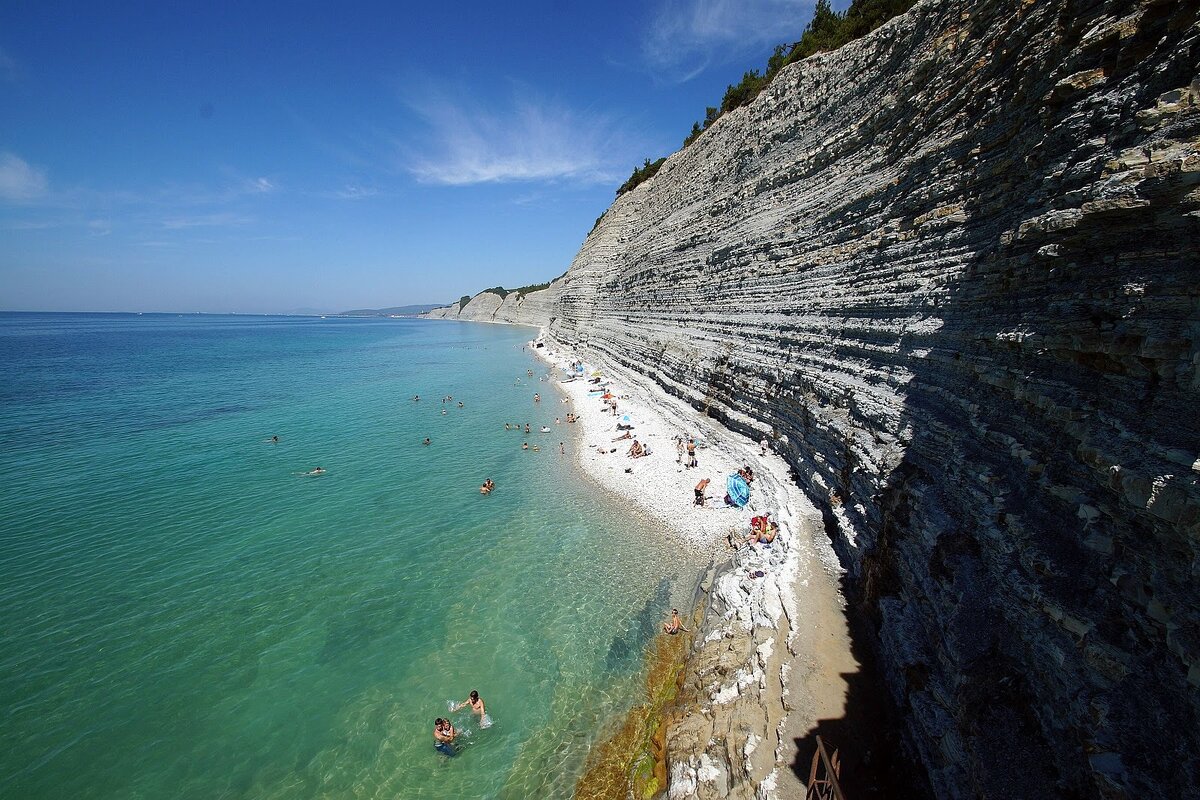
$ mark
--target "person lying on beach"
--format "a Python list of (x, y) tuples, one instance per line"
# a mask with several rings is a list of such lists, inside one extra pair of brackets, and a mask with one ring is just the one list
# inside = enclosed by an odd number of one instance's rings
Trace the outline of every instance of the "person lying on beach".
[(467, 706), (471, 707), (472, 711), (482, 719), (485, 713), (485, 706), (484, 702), (480, 697), (477, 690), (471, 690), (468, 698), (455, 706), (454, 710), (457, 711)]
[(746, 540), (748, 544), (754, 544), (758, 543), (769, 544), (774, 541), (778, 528), (770, 519), (770, 511), (765, 514), (753, 517), (751, 521), (751, 534)]
[(435, 727), (433, 732), (434, 746), (437, 751), (448, 756), (453, 756), (457, 754), (453, 744), (456, 732), (453, 726), (449, 721), (439, 717), (435, 721)]
[(626, 433), (613, 439), (613, 442), (632, 439), (632, 436), (630, 432), (626, 432)]
[(671, 614), (671, 620), (663, 625), (664, 632), (671, 635), (674, 635), (681, 631), (687, 632), (688, 629), (684, 628), (677, 609), (672, 609)]

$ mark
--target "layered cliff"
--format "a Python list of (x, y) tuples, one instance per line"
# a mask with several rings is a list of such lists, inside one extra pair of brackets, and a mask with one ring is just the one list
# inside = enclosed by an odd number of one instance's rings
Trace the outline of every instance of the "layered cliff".
[(827, 528), (847, 571), (846, 595), (871, 624), (871, 637), (906, 728), (908, 745), (940, 797), (1036, 796), (1184, 797), (1200, 789), (1200, 411), (1200, 3), (1165, 0), (927, 0), (859, 42), (788, 67), (754, 103), (727, 115), (607, 212), (564, 276), (508, 321), (548, 325), (551, 336), (590, 355), (635, 369), (738, 431), (772, 430), (800, 485), (825, 509)]
[(526, 293), (512, 290), (503, 296), (493, 291), (485, 290), (475, 295), (464, 305), (457, 304), (432, 310), (420, 316), (435, 319), (455, 319), (467, 321), (538, 325), (545, 326), (553, 315), (553, 302), (556, 292), (545, 290)]

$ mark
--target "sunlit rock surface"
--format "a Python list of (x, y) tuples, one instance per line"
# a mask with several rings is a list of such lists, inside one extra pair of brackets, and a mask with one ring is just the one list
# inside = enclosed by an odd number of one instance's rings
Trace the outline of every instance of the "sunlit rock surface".
[[(1200, 32), (1196, 2), (927, 1), (857, 43), (787, 68), (753, 104), (728, 115), (609, 209), (562, 279), (518, 305), (477, 296), (460, 316), (544, 324), (560, 342), (638, 370), (738, 431), (765, 425), (809, 494), (824, 506), (853, 607), (870, 619), (885, 678), (903, 716), (908, 745), (939, 797), (1085, 796), (1174, 798), (1200, 795), (1200, 181)], [(754, 796), (736, 766), (714, 764), (717, 784), (690, 777), (699, 796)], [(707, 744), (708, 757), (731, 748)]]

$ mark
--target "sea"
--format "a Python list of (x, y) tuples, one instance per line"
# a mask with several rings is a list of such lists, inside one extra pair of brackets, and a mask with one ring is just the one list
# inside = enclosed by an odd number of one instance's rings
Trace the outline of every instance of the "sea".
[[(669, 608), (689, 602), (701, 564), (651, 524), (586, 480), (575, 467), (576, 433), (554, 384), (561, 376), (529, 351), (532, 328), (434, 320), (152, 314), (0, 313), (0, 798), (570, 798), (592, 745), (612, 734), (642, 692), (645, 653)], [(437, 716), (450, 717), (459, 730), (455, 756), (436, 753), (431, 733)], [(486, 702), (490, 728), (467, 710), (448, 711), (474, 688)], [(487, 477), (497, 485), (487, 497), (478, 488)]]

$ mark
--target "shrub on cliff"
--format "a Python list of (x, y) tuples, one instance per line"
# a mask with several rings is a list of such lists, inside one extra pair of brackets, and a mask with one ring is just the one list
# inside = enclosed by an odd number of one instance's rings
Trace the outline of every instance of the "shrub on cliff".
[(630, 178), (615, 191), (618, 197), (634, 188), (655, 175), (667, 158), (663, 157), (651, 162), (650, 159), (645, 159), (643, 166), (639, 168), (635, 168)]
[(528, 285), (520, 287), (514, 291), (520, 296), (523, 296), (533, 292), (544, 290), (550, 286), (550, 282)]
[(686, 148), (721, 116), (753, 101), (784, 67), (817, 53), (834, 50), (849, 42), (862, 37), (892, 18), (905, 12), (915, 4), (915, 0), (854, 0), (843, 16), (833, 10), (828, 0), (817, 0), (811, 20), (798, 41), (790, 45), (778, 45), (768, 60), (765, 71), (761, 74), (756, 70), (747, 70), (739, 84), (728, 86), (719, 108), (707, 107), (704, 123), (696, 122), (682, 145)]

